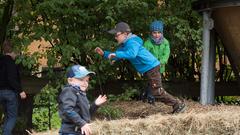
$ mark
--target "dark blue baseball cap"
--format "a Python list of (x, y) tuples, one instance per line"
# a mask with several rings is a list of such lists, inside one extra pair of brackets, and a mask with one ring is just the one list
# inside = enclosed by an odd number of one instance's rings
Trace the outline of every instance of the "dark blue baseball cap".
[(78, 65), (74, 65), (72, 66), (71, 66), (67, 72), (67, 78), (82, 78), (86, 76), (91, 74), (94, 75), (95, 75), (95, 72), (87, 70), (84, 66)]

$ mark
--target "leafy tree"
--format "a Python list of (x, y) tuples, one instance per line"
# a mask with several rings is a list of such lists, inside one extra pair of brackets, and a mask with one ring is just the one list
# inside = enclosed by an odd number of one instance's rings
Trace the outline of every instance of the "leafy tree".
[(14, 0), (7, 0), (6, 2), (2, 1), (0, 1), (0, 13), (1, 17), (0, 24), (1, 28), (0, 26), (0, 44), (2, 45), (3, 42), (6, 36), (6, 35), (8, 28), (9, 21), (11, 20), (14, 3)]
[[(21, 49), (26, 55), (27, 46), (34, 40), (44, 40), (50, 43), (52, 47), (42, 55), (36, 53), (30, 57), (23, 56), (18, 59), (18, 63), (21, 63), (30, 69), (37, 69), (38, 65), (37, 60), (42, 57), (48, 58), (49, 71), (51, 71), (56, 64), (60, 64), (63, 68), (72, 64), (77, 63), (88, 66), (98, 71), (103, 77), (99, 79), (103, 80), (111, 78), (131, 79), (141, 77), (133, 71), (132, 66), (125, 66), (125, 62), (110, 67), (107, 61), (103, 61), (98, 56), (94, 54), (93, 50), (96, 46), (100, 46), (105, 49), (113, 49), (117, 46), (113, 41), (112, 37), (105, 32), (109, 29), (113, 27), (117, 22), (122, 21), (128, 22), (134, 32), (145, 39), (148, 35), (148, 26), (150, 22), (156, 19), (161, 19), (165, 22), (166, 28), (164, 34), (171, 42), (172, 55), (170, 61), (170, 70), (169, 74), (173, 77), (182, 78), (192, 78), (195, 73), (194, 64), (199, 62), (198, 54), (201, 42), (201, 33), (199, 16), (191, 8), (191, 0), (184, 1), (183, 4), (176, 4), (180, 1), (173, 0), (169, 1), (153, 0), (93, 0), (70, 0), (60, 1), (56, 0), (42, 1), (37, 0), (25, 1), (21, 0), (17, 1), (9, 0), (1, 3), (6, 10), (8, 2), (12, 4), (12, 8), (8, 9), (8, 13), (14, 12), (12, 19), (1, 19), (5, 22), (10, 21), (9, 28), (7, 35), (11, 35), (17, 45), (19, 50)], [(125, 74), (125, 72), (130, 74)]]

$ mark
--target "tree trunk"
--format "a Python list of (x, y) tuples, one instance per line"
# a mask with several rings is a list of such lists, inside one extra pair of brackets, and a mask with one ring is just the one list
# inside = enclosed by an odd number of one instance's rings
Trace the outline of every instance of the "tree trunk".
[[(5, 39), (7, 30), (7, 27), (9, 23), (12, 16), (12, 12), (14, 4), (14, 0), (7, 0), (4, 8), (2, 19), (0, 21), (0, 27), (1, 25), (0, 30), (0, 43), (1, 47)], [(2, 52), (2, 47), (1, 48), (1, 54)]]

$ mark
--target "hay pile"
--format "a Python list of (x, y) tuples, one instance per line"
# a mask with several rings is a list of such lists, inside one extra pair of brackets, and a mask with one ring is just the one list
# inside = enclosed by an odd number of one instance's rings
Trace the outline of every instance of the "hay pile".
[[(93, 133), (93, 135), (240, 135), (240, 106), (220, 105), (210, 106), (203, 106), (196, 102), (191, 101), (187, 101), (188, 108), (186, 112), (180, 114), (174, 115), (165, 112), (170, 112), (171, 108), (159, 103), (154, 107), (147, 104), (143, 104), (142, 102), (136, 102), (132, 101), (130, 102), (126, 102), (116, 103), (116, 107), (117, 106), (125, 110), (126, 117), (118, 120), (94, 120), (91, 125)], [(35, 133), (32, 135), (58, 135), (58, 130), (50, 131), (43, 133)], [(139, 117), (133, 117), (133, 115), (139, 115)], [(144, 114), (144, 117), (141, 116)]]
[(191, 108), (186, 112), (181, 114), (175, 115), (165, 114), (156, 114), (143, 119), (138, 119), (132, 120), (126, 119), (107, 121), (102, 121), (96, 120), (98, 121), (93, 122), (92, 126), (94, 135), (208, 135), (240, 135), (240, 107), (236, 106), (229, 106), (221, 105), (219, 106), (207, 106), (200, 108)]

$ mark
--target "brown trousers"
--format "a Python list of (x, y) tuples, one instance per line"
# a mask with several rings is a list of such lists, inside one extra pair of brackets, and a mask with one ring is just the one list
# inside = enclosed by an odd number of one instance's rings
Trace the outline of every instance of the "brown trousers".
[(145, 73), (144, 74), (145, 78), (146, 77), (148, 81), (148, 87), (151, 91), (152, 95), (157, 99), (167, 105), (172, 106), (173, 106), (179, 103), (179, 100), (174, 97), (165, 91), (165, 90), (162, 85), (160, 70), (160, 66), (159, 65), (150, 70)]

